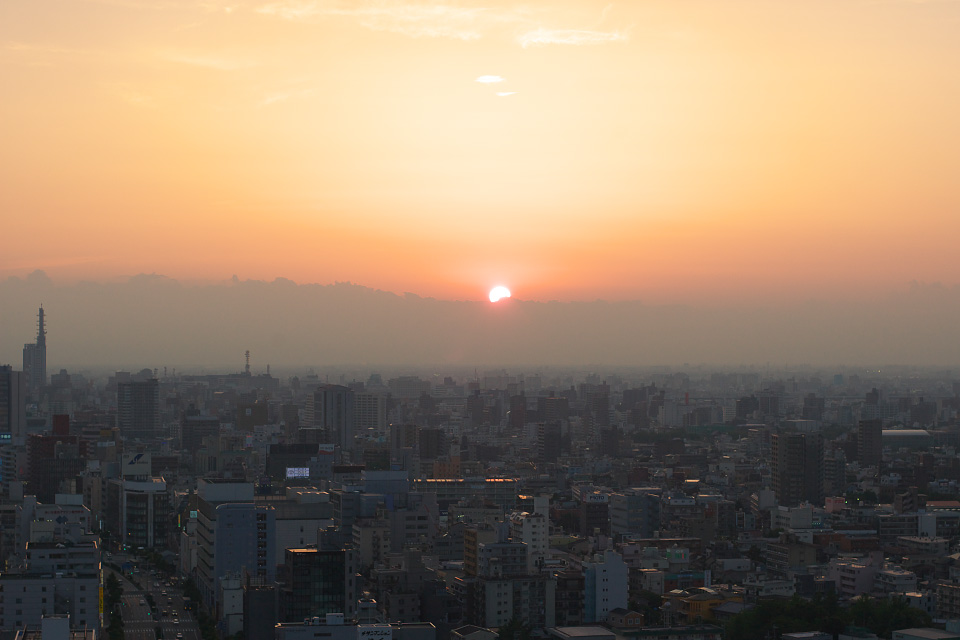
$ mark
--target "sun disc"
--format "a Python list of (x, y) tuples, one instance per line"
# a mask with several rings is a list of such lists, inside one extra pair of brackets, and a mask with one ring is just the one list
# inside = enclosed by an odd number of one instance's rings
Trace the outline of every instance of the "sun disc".
[(507, 298), (511, 297), (511, 292), (506, 286), (498, 285), (491, 289), (489, 293), (489, 298), (491, 302), (497, 302), (503, 298)]

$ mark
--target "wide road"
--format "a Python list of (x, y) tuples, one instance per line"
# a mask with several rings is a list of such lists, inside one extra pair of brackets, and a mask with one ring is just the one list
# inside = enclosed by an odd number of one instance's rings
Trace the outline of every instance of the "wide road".
[[(150, 574), (150, 570), (146, 563), (140, 563), (139, 572), (133, 576), (140, 586), (134, 585), (127, 577), (119, 576), (124, 589), (123, 598), (124, 640), (156, 640), (158, 626), (164, 640), (201, 640), (199, 626), (191, 613), (184, 610), (184, 598), (180, 589), (167, 582), (168, 578)], [(152, 598), (156, 608), (155, 613), (150, 610), (148, 593)], [(122, 557), (110, 561), (121, 563), (126, 559)]]
[(182, 640), (200, 640), (200, 633), (198, 624), (190, 612), (184, 611), (184, 601), (182, 593), (179, 589), (167, 585), (162, 578), (151, 578), (148, 588), (157, 605), (164, 640), (174, 640), (182, 633)]
[(122, 615), (124, 623), (124, 640), (155, 640), (156, 636), (155, 631), (156, 624), (152, 617), (143, 592), (127, 578), (105, 566), (104, 571), (105, 577), (111, 573), (119, 578), (123, 589), (122, 602)]

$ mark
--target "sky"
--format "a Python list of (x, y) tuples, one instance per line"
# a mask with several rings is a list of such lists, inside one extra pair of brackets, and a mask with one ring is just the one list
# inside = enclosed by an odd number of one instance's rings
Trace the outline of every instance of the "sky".
[(56, 283), (111, 282), (146, 272), (199, 283), (286, 278), (301, 284), (351, 282), (382, 290), (452, 300), (483, 300), (493, 284), (507, 285), (517, 298), (533, 301), (640, 300), (657, 304), (769, 304), (798, 299), (875, 299), (920, 283), (960, 284), (956, 245), (960, 232), (960, 2), (949, 0), (643, 0), (605, 4), (596, 0), (415, 2), (378, 0), (4, 0), (0, 5), (0, 212), (0, 278), (23, 277), (40, 268)]

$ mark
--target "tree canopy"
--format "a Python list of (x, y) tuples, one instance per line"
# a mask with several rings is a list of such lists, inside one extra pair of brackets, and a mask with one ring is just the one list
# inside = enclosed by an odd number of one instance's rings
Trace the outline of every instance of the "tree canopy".
[(840, 606), (835, 594), (817, 595), (810, 601), (797, 596), (789, 599), (764, 601), (732, 618), (725, 627), (725, 640), (763, 640), (784, 633), (818, 631), (829, 633), (835, 636), (849, 626), (858, 626), (868, 629), (882, 638), (890, 638), (894, 630), (913, 627), (922, 627), (930, 624), (930, 617), (924, 612), (910, 606), (906, 599), (896, 596), (877, 599), (867, 596), (858, 597), (846, 608)]

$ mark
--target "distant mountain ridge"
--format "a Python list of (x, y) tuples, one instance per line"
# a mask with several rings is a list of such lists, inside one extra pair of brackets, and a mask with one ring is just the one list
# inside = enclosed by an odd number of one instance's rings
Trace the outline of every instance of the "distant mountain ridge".
[(638, 302), (537, 302), (512, 299), (498, 303), (439, 300), (408, 293), (401, 295), (349, 283), (300, 284), (281, 278), (270, 282), (234, 279), (222, 284), (194, 285), (157, 275), (139, 275), (122, 282), (57, 285), (41, 272), (0, 280), (0, 363), (19, 364), (23, 344), (34, 340), (37, 308), (42, 303), (46, 311), (50, 370), (90, 365), (187, 367), (241, 362), (243, 350), (250, 349), (260, 362), (289, 367), (348, 364), (509, 366), (532, 365), (601, 365), (640, 366), (683, 363), (760, 365), (769, 363), (822, 365), (899, 364), (950, 366), (960, 363), (960, 290), (939, 285), (918, 285), (878, 302), (801, 302), (785, 307), (697, 307), (689, 305), (653, 306)]

